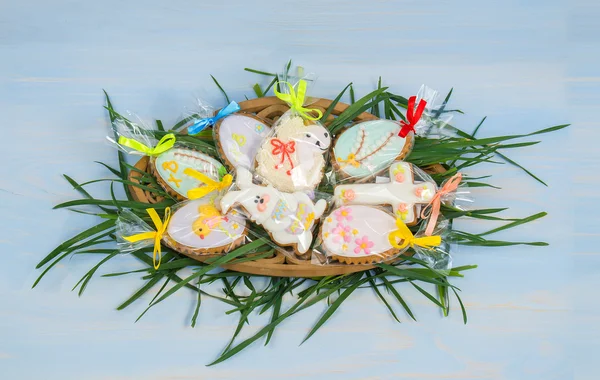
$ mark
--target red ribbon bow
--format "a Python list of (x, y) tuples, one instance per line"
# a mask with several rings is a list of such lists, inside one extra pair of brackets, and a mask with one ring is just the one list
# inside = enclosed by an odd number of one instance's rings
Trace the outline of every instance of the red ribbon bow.
[(295, 141), (291, 141), (286, 143), (279, 139), (275, 138), (270, 140), (270, 144), (274, 146), (271, 152), (274, 155), (281, 155), (281, 160), (276, 166), (275, 164), (275, 169), (278, 169), (283, 166), (284, 162), (288, 160), (292, 168), (286, 172), (289, 175), (291, 175), (291, 171), (294, 167), (290, 154), (295, 152)]
[(400, 121), (401, 129), (397, 135), (403, 138), (407, 136), (409, 132), (413, 131), (414, 133), (415, 129), (414, 128), (420, 119), (425, 108), (427, 103), (425, 100), (421, 99), (415, 111), (416, 96), (411, 96), (408, 101), (406, 117), (407, 121), (402, 120)]

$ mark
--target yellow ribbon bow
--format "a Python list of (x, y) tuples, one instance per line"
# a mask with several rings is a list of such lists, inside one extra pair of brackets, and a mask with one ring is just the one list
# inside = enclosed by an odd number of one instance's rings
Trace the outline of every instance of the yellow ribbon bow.
[(214, 180), (202, 173), (190, 168), (186, 168), (183, 173), (194, 178), (205, 184), (207, 186), (204, 186), (192, 189), (187, 192), (188, 199), (196, 199), (201, 198), (210, 193), (214, 191), (220, 191), (228, 189), (231, 185), (233, 180), (233, 176), (229, 174), (224, 175), (220, 182)]
[[(283, 84), (287, 85), (289, 89), (289, 94), (281, 93), (275, 87), (274, 92), (276, 97), (286, 102), (290, 105), (290, 109), (295, 111), (299, 114), (304, 118), (310, 120), (319, 120), (323, 115), (322, 111), (318, 109), (312, 108), (308, 108), (304, 107), (304, 103), (306, 94), (306, 90), (307, 84), (305, 80), (300, 80), (298, 84), (298, 89), (297, 93), (292, 85), (288, 82), (278, 82), (280, 85)], [(311, 116), (310, 112), (311, 113), (315, 113), (319, 116)]]
[[(156, 271), (160, 266), (162, 258), (161, 245), (161, 240), (164, 233), (165, 233), (171, 217), (171, 211), (170, 207), (165, 208), (164, 221), (161, 221), (155, 209), (151, 208), (145, 209), (154, 223), (157, 230), (138, 234), (126, 237), (122, 237), (126, 240), (133, 243), (144, 240), (154, 239), (153, 264)], [(158, 256), (158, 262), (156, 261)]]
[[(441, 243), (441, 237), (437, 235), (435, 236), (428, 236), (416, 238), (400, 218), (396, 218), (396, 222), (397, 230), (391, 232), (388, 236), (390, 244), (394, 247), (400, 249), (406, 248), (409, 245), (412, 249), (415, 246), (423, 247), (427, 249), (432, 249), (432, 247), (439, 246)], [(402, 240), (402, 244), (398, 244), (398, 240)]]
[(163, 136), (155, 147), (151, 148), (136, 140), (131, 138), (127, 138), (121, 135), (118, 140), (118, 144), (128, 147), (145, 154), (149, 156), (157, 156), (165, 152), (173, 147), (175, 143), (176, 139), (175, 135), (172, 132)]

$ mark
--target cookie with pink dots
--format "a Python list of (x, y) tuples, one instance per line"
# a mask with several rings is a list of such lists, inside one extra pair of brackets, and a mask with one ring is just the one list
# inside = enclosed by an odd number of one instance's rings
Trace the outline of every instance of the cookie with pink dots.
[[(434, 181), (426, 174), (408, 162), (396, 161), (389, 167), (389, 179), (381, 183), (354, 184), (340, 185), (334, 189), (334, 199), (337, 206), (358, 204), (365, 205), (387, 205), (392, 206), (395, 215), (408, 225), (413, 225), (417, 222), (418, 216), (417, 208), (428, 203), (436, 193), (437, 187)], [(415, 179), (415, 172), (419, 174)]]
[(381, 262), (394, 257), (404, 251), (393, 247), (389, 240), (389, 234), (396, 229), (396, 219), (381, 208), (362, 205), (340, 206), (324, 218), (319, 234), (321, 243), (320, 250), (331, 259), (347, 264), (367, 264)]

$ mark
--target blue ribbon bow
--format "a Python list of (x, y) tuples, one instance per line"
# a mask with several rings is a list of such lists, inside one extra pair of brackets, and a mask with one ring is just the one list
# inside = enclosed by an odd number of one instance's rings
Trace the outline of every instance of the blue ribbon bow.
[(240, 110), (240, 106), (233, 100), (229, 105), (219, 111), (215, 116), (202, 119), (195, 121), (195, 123), (188, 128), (188, 134), (193, 135), (200, 133), (201, 131), (210, 126), (212, 126), (219, 120), (223, 118)]

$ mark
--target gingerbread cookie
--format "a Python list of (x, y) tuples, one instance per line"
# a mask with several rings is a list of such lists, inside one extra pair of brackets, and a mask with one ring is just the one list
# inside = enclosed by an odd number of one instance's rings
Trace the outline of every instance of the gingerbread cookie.
[(351, 205), (337, 208), (325, 218), (320, 229), (321, 249), (328, 257), (337, 261), (348, 264), (366, 264), (384, 261), (397, 255), (403, 251), (392, 246), (389, 237), (390, 233), (396, 230), (396, 218), (379, 208), (360, 205)]
[(256, 154), (261, 144), (270, 131), (270, 127), (264, 122), (254, 115), (241, 113), (237, 113), (226, 117), (218, 121), (214, 127), (214, 140), (224, 162), (231, 171), (240, 166), (250, 169), (253, 169)]
[(179, 200), (184, 200), (188, 199), (188, 191), (204, 186), (205, 184), (197, 178), (186, 174), (186, 170), (192, 169), (205, 175), (215, 181), (220, 181), (227, 172), (226, 168), (217, 160), (207, 155), (192, 149), (181, 147), (174, 147), (159, 155), (151, 159), (149, 164), (150, 172), (156, 177), (159, 184), (172, 196)]
[(437, 187), (435, 183), (424, 173), (419, 173), (420, 181), (415, 182), (414, 169), (412, 164), (400, 161), (392, 164), (389, 169), (389, 182), (382, 183), (356, 184), (339, 185), (334, 188), (334, 198), (336, 205), (352, 205), (356, 204), (371, 205), (391, 205), (395, 213), (404, 223), (411, 225), (417, 222), (418, 213), (416, 209), (417, 205), (423, 205), (429, 203), (435, 194)]
[(224, 214), (221, 213), (212, 201), (204, 199), (190, 201), (175, 211), (169, 221), (163, 240), (168, 246), (179, 252), (198, 255), (215, 254), (228, 252), (242, 243), (246, 235), (246, 219), (234, 210)]
[(236, 206), (241, 206), (246, 212), (249, 219), (257, 224), (262, 226), (276, 243), (285, 247), (291, 247), (300, 254), (307, 252), (311, 245), (313, 237), (312, 228), (325, 211), (327, 204), (325, 200), (321, 199), (314, 204), (304, 192), (284, 193), (271, 186), (261, 186), (252, 183), (252, 174), (246, 169), (240, 166), (237, 171), (236, 183), (239, 190), (228, 192), (221, 200), (221, 209), (225, 212)]
[(337, 136), (333, 149), (333, 165), (342, 178), (351, 178), (355, 180), (362, 180), (374, 176), (389, 166), (391, 162), (402, 159), (408, 155), (412, 149), (414, 142), (414, 133), (410, 132), (404, 137), (400, 136), (401, 127), (398, 122), (387, 120), (374, 120), (355, 124), (345, 130)]
[(258, 151), (256, 157), (256, 173), (260, 176), (269, 184), (281, 191), (287, 192), (306, 191), (314, 190), (321, 181), (325, 165), (324, 153), (326, 155), (331, 143), (331, 136), (328, 130), (316, 122), (307, 120), (289, 111), (279, 119), (277, 125), (273, 127), (274, 133), (265, 139)]

